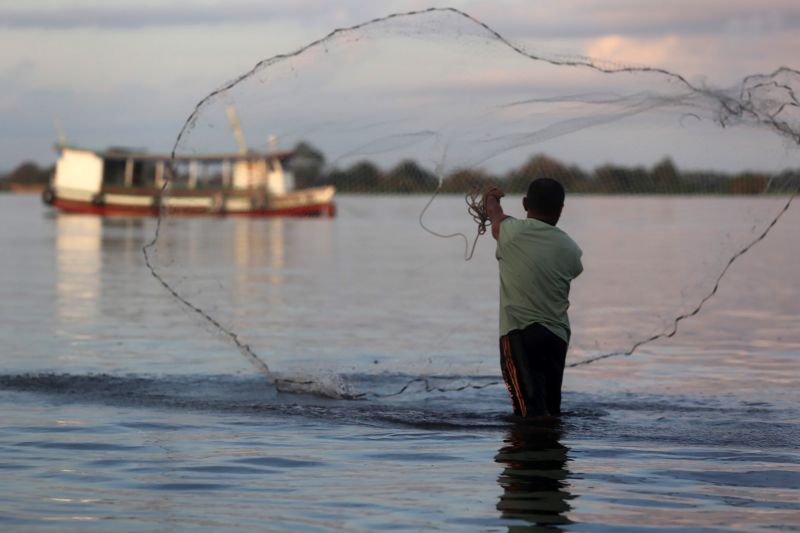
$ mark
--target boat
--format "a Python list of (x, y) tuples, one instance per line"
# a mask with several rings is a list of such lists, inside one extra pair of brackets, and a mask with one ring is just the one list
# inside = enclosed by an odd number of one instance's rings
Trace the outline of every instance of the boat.
[(114, 216), (158, 216), (165, 208), (169, 214), (188, 215), (267, 217), (272, 216), (335, 216), (335, 205), (333, 199), (336, 190), (331, 185), (296, 189), (293, 174), (284, 167), (294, 153), (290, 151), (255, 151), (242, 149), (235, 153), (173, 156), (150, 154), (144, 151), (116, 148), (96, 150), (60, 144), (56, 146), (59, 156), (50, 184), (42, 194), (43, 203), (66, 212)]

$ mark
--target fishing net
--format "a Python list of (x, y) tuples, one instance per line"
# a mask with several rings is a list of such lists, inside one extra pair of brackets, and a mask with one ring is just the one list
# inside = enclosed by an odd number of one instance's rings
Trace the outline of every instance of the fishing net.
[[(266, 59), (201, 99), (178, 135), (164, 193), (158, 232), (145, 251), (152, 271), (185, 309), (228, 345), (193, 338), (193, 348), (221, 356), (236, 348), (280, 387), (354, 397), (416, 387), (450, 390), (496, 382), (480, 377), (497, 376), (497, 279), (493, 239), (479, 236), (481, 191), (493, 183), (507, 192), (502, 204), (509, 215), (523, 217), (521, 198), (531, 178), (548, 177), (562, 181), (568, 194), (560, 226), (584, 249), (585, 272), (573, 285), (571, 316), (573, 335), (567, 363), (574, 365), (636, 351), (669, 337), (713, 295), (730, 264), (760, 240), (788, 207), (798, 186), (796, 148), (798, 137), (797, 71), (788, 69), (747, 77), (729, 88), (715, 88), (655, 67), (626, 65), (580, 57), (542, 57), (510, 41), (473, 17), (452, 8), (393, 15), (334, 32), (298, 50)], [(230, 186), (224, 167), (191, 171), (192, 159), (238, 149), (273, 152), (296, 189), (335, 186), (337, 216), (311, 218), (181, 217), (180, 198), (190, 179), (194, 188)], [(399, 376), (394, 387), (375, 385), (374, 376)], [(220, 215), (218, 201), (203, 210)]]

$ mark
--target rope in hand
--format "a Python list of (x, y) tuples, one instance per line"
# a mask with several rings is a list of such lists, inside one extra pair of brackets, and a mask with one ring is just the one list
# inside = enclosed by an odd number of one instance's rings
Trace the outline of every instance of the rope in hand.
[(487, 209), (486, 208), (486, 193), (494, 188), (493, 186), (488, 187), (482, 187), (476, 184), (470, 191), (466, 193), (465, 198), (469, 214), (478, 225), (478, 235), (485, 234), (487, 227), (490, 223)]
[(424, 220), (427, 211), (441, 192), (441, 183), (433, 193), (421, 211), (418, 218), (418, 223), (423, 230), (434, 236), (445, 239), (460, 237), (464, 240), (465, 245), (464, 254), (465, 261), (469, 261), (473, 257), (479, 237), (485, 233), (487, 228), (490, 224), (488, 214), (485, 203), (488, 193), (496, 188), (492, 182), (486, 182), (483, 184), (475, 184), (470, 191), (466, 193), (465, 198), (469, 214), (478, 225), (478, 230), (473, 239), (471, 239), (465, 234), (461, 232), (449, 233), (441, 233), (433, 229), (426, 224)]
[(487, 227), (491, 225), (486, 200), (491, 196), (496, 196), (498, 199), (505, 195), (493, 182), (489, 181), (482, 184), (475, 184), (470, 191), (466, 193), (465, 199), (469, 213), (478, 227), (478, 236), (485, 234)]

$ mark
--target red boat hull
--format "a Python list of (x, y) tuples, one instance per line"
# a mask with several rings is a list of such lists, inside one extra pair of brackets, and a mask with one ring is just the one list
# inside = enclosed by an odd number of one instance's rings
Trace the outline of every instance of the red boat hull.
[[(333, 202), (325, 204), (307, 205), (288, 208), (264, 209), (256, 209), (245, 211), (212, 211), (202, 208), (170, 208), (166, 211), (169, 215), (225, 217), (229, 216), (242, 217), (260, 217), (299, 216), (318, 217), (322, 216), (333, 217), (337, 211)], [(109, 204), (96, 204), (88, 202), (73, 201), (57, 198), (53, 198), (48, 204), (65, 212), (71, 213), (88, 214), (104, 216), (142, 216), (157, 217), (160, 209), (150, 206), (124, 206)]]

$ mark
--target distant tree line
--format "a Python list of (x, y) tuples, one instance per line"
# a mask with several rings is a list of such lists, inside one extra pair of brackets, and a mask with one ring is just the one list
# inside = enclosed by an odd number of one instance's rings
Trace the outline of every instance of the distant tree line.
[[(510, 193), (524, 193), (530, 181), (544, 176), (560, 181), (570, 193), (602, 194), (755, 194), (763, 192), (769, 182), (769, 190), (780, 191), (797, 190), (800, 186), (800, 170), (774, 174), (759, 172), (728, 173), (705, 171), (679, 171), (670, 158), (665, 158), (652, 167), (629, 167), (607, 164), (588, 172), (574, 165), (567, 165), (546, 155), (535, 155), (522, 165), (502, 175), (493, 174), (481, 169), (468, 169), (456, 170), (443, 177), (442, 193), (462, 193), (475, 186), (482, 186), (491, 180)], [(431, 192), (438, 186), (438, 178), (434, 173), (411, 160), (404, 160), (386, 171), (366, 159), (344, 168), (334, 168), (326, 171), (324, 154), (307, 144), (300, 142), (289, 165), (300, 187), (328, 184), (334, 185), (339, 192), (408, 194)]]
[[(491, 181), (510, 193), (524, 193), (530, 181), (544, 176), (560, 181), (570, 193), (602, 194), (755, 194), (763, 192), (768, 183), (770, 191), (787, 191), (800, 189), (800, 169), (774, 173), (754, 172), (728, 173), (705, 171), (679, 171), (669, 157), (650, 168), (621, 166), (609, 164), (600, 166), (589, 172), (574, 165), (567, 165), (546, 155), (535, 155), (522, 165), (501, 175), (493, 174), (481, 169), (457, 169), (443, 177), (442, 193), (462, 193), (476, 186), (481, 187)], [(326, 169), (324, 154), (308, 144), (300, 142), (288, 164), (294, 174), (298, 188), (328, 184), (336, 186), (337, 190), (344, 193), (408, 194), (432, 192), (439, 185), (439, 178), (430, 170), (411, 160), (405, 160), (386, 170), (367, 160), (357, 162), (345, 168)], [(31, 162), (24, 162), (5, 175), (0, 174), (0, 191), (6, 190), (45, 187), (54, 171), (54, 166), (41, 167)]]
[(7, 174), (0, 174), (0, 191), (11, 190), (17, 188), (34, 188), (43, 187), (47, 185), (54, 170), (53, 166), (42, 168), (32, 162), (24, 162)]

